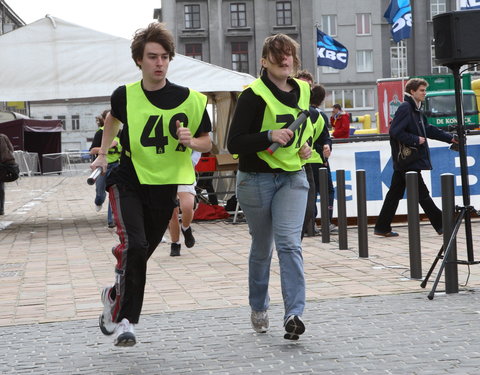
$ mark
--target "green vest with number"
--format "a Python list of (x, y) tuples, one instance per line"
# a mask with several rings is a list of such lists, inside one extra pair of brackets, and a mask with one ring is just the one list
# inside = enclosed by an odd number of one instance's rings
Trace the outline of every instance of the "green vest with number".
[[(299, 156), (298, 152), (308, 138), (312, 137), (313, 133), (313, 128), (309, 118), (294, 132), (294, 136), (286, 145), (279, 148), (271, 155), (268, 150), (257, 152), (258, 157), (263, 160), (273, 169), (281, 169), (285, 171), (299, 171), (306, 162)], [(292, 108), (280, 102), (267, 87), (259, 77), (249, 86), (255, 94), (262, 97), (266, 104), (261, 130), (264, 131), (286, 128), (300, 115), (301, 111), (299, 108)], [(309, 84), (303, 81), (295, 79), (300, 88), (300, 96), (298, 100), (298, 106), (303, 109), (309, 109), (310, 92), (310, 88)]]
[(310, 158), (305, 161), (308, 163), (324, 163), (322, 156), (314, 149), (313, 145), (319, 137), (322, 132), (325, 125), (325, 122), (323, 117), (319, 112), (319, 115), (316, 121), (312, 124), (313, 126), (313, 135), (311, 139), (308, 143), (309, 143), (312, 149), (312, 153)]
[[(119, 136), (115, 136), (113, 140), (117, 142), (117, 146), (113, 147), (114, 148), (109, 148), (106, 157), (107, 163), (110, 164), (118, 161), (120, 158), (121, 153), (122, 149), (120, 142)], [(105, 127), (101, 126), (103, 127), (98, 128), (103, 131)]]
[(193, 137), (201, 123), (207, 102), (207, 96), (191, 89), (187, 98), (174, 109), (162, 109), (155, 106), (147, 99), (141, 85), (141, 81), (133, 83), (126, 85), (128, 134), (131, 149), (126, 153), (131, 159), (140, 183), (147, 185), (190, 184), (195, 183), (195, 173), (191, 160), (192, 149), (186, 147), (179, 143), (176, 134), (176, 120), (180, 121), (184, 127), (188, 127)]

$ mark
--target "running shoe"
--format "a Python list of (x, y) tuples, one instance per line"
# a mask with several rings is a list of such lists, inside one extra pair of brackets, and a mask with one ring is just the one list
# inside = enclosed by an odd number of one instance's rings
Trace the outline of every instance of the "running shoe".
[(102, 291), (101, 295), (101, 299), (104, 306), (104, 309), (102, 313), (99, 318), (99, 326), (101, 330), (104, 335), (110, 335), (114, 333), (117, 323), (113, 322), (111, 313), (115, 302), (111, 299), (110, 294), (112, 287), (105, 287)]
[(180, 256), (181, 254), (180, 255), (181, 244), (175, 243), (171, 243), (171, 249), (170, 256), (174, 257), (175, 256)]
[(298, 340), (300, 335), (304, 333), (305, 331), (305, 326), (302, 320), (299, 316), (295, 315), (290, 315), (286, 320), (284, 325), (286, 333), (285, 332), (284, 338), (290, 340)]
[(130, 323), (128, 319), (123, 318), (121, 322), (117, 324), (115, 331), (116, 337), (114, 341), (114, 345), (117, 346), (128, 347), (136, 345), (136, 338), (134, 332), (134, 325)]
[(195, 239), (192, 233), (192, 230), (190, 226), (189, 228), (185, 230), (182, 227), (181, 230), (182, 231), (184, 238), (186, 247), (189, 248), (193, 247), (195, 243)]
[(268, 313), (265, 309), (265, 311), (256, 311), (252, 310), (251, 313), (251, 320), (252, 328), (258, 333), (265, 333), (268, 331), (269, 325), (269, 320)]

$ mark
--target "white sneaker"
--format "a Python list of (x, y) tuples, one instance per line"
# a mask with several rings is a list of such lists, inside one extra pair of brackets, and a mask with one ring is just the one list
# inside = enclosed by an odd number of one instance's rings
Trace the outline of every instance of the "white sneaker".
[(268, 331), (269, 325), (269, 321), (268, 312), (266, 311), (256, 311), (252, 310), (251, 313), (251, 320), (252, 328), (258, 333), (265, 333)]
[(116, 333), (116, 337), (114, 341), (114, 346), (119, 346), (128, 347), (136, 345), (136, 340), (134, 332), (134, 325), (129, 322), (125, 317), (121, 322), (117, 324), (115, 331)]
[(329, 227), (330, 233), (334, 234), (338, 233), (338, 227), (333, 224), (330, 224)]
[(101, 295), (101, 299), (104, 306), (104, 309), (102, 313), (99, 318), (99, 326), (101, 330), (104, 335), (110, 335), (114, 333), (117, 323), (112, 322), (112, 310), (115, 302), (111, 300), (110, 296), (110, 292), (113, 287), (105, 287), (102, 291)]
[(103, 206), (102, 204), (100, 205), (95, 205), (95, 208), (96, 212), (102, 211), (101, 210)]

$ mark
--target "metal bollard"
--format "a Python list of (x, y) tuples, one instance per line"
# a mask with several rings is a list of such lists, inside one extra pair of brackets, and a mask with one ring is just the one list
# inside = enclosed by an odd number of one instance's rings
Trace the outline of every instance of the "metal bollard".
[(410, 274), (411, 279), (422, 279), (421, 251), (420, 238), (419, 209), (418, 178), (418, 173), (413, 171), (406, 172), (407, 202), (408, 231), (409, 241)]
[[(455, 215), (455, 206), (454, 175), (449, 173), (441, 174), (442, 200), (442, 214), (443, 236), (443, 248), (446, 249), (452, 235), (455, 224), (454, 213)], [(452, 246), (448, 254), (445, 266), (445, 275), (446, 293), (459, 293), (458, 280), (458, 273), (457, 254), (456, 243), (455, 239), (451, 246)]]
[(328, 188), (328, 172), (327, 168), (319, 168), (319, 185), (320, 199), (321, 225), (322, 239), (322, 243), (330, 243), (330, 224), (328, 204), (329, 199)]
[(345, 183), (345, 170), (336, 170), (336, 184), (337, 206), (338, 229), (339, 243), (339, 249), (344, 250), (348, 249), (347, 224), (346, 204)]
[(367, 216), (366, 195), (366, 174), (365, 170), (357, 170), (356, 173), (357, 199), (357, 215), (358, 235), (359, 257), (368, 258), (368, 220)]

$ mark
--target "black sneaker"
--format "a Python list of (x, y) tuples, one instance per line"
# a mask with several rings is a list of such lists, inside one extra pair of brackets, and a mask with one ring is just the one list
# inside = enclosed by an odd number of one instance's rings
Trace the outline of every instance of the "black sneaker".
[(195, 243), (195, 239), (192, 233), (192, 230), (190, 226), (187, 230), (183, 230), (183, 228), (181, 228), (181, 230), (183, 234), (185, 242), (185, 245), (189, 248), (193, 247)]
[(181, 244), (173, 243), (171, 243), (171, 249), (170, 256), (180, 256), (180, 254)]
[(294, 340), (298, 340), (300, 335), (304, 333), (305, 331), (305, 326), (302, 320), (299, 316), (294, 315), (290, 315), (285, 322), (284, 326), (286, 332), (284, 336), (285, 339)]

